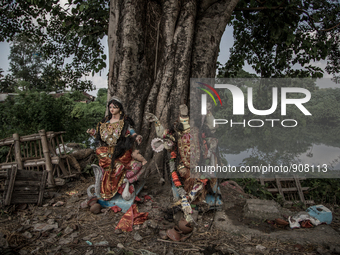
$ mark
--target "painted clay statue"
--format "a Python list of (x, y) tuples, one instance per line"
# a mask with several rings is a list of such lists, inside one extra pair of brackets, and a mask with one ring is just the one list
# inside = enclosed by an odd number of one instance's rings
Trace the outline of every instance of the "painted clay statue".
[(126, 187), (137, 180), (142, 173), (142, 165), (145, 165), (147, 162), (144, 157), (140, 154), (138, 150), (132, 151), (135, 140), (139, 145), (142, 139), (142, 137), (133, 130), (134, 123), (132, 119), (125, 114), (123, 107), (120, 101), (117, 97), (113, 97), (108, 103), (109, 113), (102, 121), (98, 123), (96, 129), (90, 129), (86, 132), (95, 137), (100, 142), (100, 146), (95, 150), (99, 160), (99, 166), (92, 165), (95, 173), (96, 179), (95, 191), (97, 196), (100, 196), (104, 200), (109, 200), (113, 198), (116, 193), (122, 194), (125, 188), (125, 191), (123, 197), (126, 200), (130, 200), (134, 191), (133, 185)]
[[(148, 121), (155, 123), (155, 127), (158, 138), (153, 139), (152, 144), (153, 151), (159, 152), (164, 148), (171, 151), (172, 158), (169, 162), (172, 180), (173, 184), (177, 187), (177, 192), (180, 198), (178, 204), (180, 203), (186, 219), (188, 222), (192, 222), (191, 212), (192, 214), (191, 204), (198, 204), (204, 202), (205, 197), (210, 186), (213, 189), (216, 185), (216, 179), (203, 177), (199, 175), (190, 175), (190, 166), (193, 167), (198, 164), (201, 156), (201, 147), (203, 146), (204, 153), (203, 157), (213, 159), (215, 163), (217, 158), (215, 153), (217, 145), (217, 139), (212, 138), (208, 139), (203, 139), (204, 144), (200, 146), (199, 137), (201, 134), (199, 129), (190, 125), (188, 113), (188, 109), (186, 105), (180, 105), (180, 113), (179, 120), (174, 125), (173, 130), (165, 129), (155, 115), (148, 113), (146, 117)], [(190, 144), (191, 141), (195, 141), (195, 143)], [(176, 149), (178, 153), (175, 153)], [(175, 163), (175, 158), (177, 159)]]

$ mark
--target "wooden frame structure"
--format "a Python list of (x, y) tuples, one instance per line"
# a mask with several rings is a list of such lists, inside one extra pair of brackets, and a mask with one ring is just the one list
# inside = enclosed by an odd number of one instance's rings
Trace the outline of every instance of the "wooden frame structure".
[(45, 170), (41, 172), (33, 171), (22, 170), (18, 170), (16, 166), (11, 167), (13, 168), (7, 170), (7, 179), (5, 183), (4, 198), (4, 205), (16, 204), (25, 203), (37, 203), (38, 206), (41, 206), (42, 204), (46, 181), (47, 171)]
[(299, 178), (295, 177), (289, 178), (282, 178), (279, 177), (275, 178), (261, 178), (259, 179), (262, 186), (266, 186), (264, 185), (267, 184), (268, 188), (265, 188), (270, 192), (274, 194), (278, 192), (281, 196), (285, 203), (289, 203), (295, 200), (300, 200), (303, 204), (307, 204), (314, 203), (314, 201), (305, 200), (303, 192), (308, 190), (310, 188), (308, 187), (302, 187), (300, 182), (301, 180), (305, 180), (307, 178)]
[(34, 134), (20, 137), (17, 133), (13, 134), (13, 137), (0, 140), (0, 146), (9, 146), (9, 152), (4, 163), (0, 163), (0, 177), (7, 176), (7, 171), (13, 167), (16, 166), (18, 170), (47, 171), (47, 180), (48, 186), (55, 186), (54, 176), (57, 175), (57, 177), (66, 178), (73, 177), (79, 173), (73, 174), (67, 156), (63, 139), (62, 134), (66, 133), (65, 131), (57, 132), (45, 132), (45, 130), (40, 130), (38, 134)]

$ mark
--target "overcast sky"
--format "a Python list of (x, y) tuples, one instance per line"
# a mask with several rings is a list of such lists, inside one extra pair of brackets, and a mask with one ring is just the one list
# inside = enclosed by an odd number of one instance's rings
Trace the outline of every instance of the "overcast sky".
[[(227, 26), (225, 31), (222, 37), (220, 45), (220, 53), (218, 59), (219, 63), (225, 64), (229, 58), (230, 53), (229, 51), (232, 46), (234, 41), (233, 36), (233, 29), (231, 26)], [(107, 88), (107, 77), (108, 69), (104, 69), (101, 73), (96, 74), (92, 77), (91, 75), (83, 78), (90, 81), (91, 79), (97, 90), (89, 92), (92, 95), (96, 96), (97, 92), (99, 88)], [(9, 63), (8, 58), (10, 50), (9, 44), (5, 42), (0, 42), (0, 50), (1, 54), (0, 63), (0, 67), (4, 70), (6, 75), (9, 68)], [(105, 48), (108, 57), (107, 36), (101, 40)], [(253, 69), (247, 64), (244, 66), (244, 70), (251, 73), (255, 73)], [(316, 64), (323, 69), (326, 65), (326, 61), (321, 61)], [(330, 78), (331, 76), (324, 72), (324, 78)], [(107, 60), (107, 67), (108, 65), (108, 58)]]
[[(233, 31), (232, 27), (228, 26), (225, 31), (222, 38), (220, 46), (220, 54), (218, 60), (222, 64), (226, 63), (229, 57), (229, 50), (233, 44)], [(98, 88), (107, 88), (107, 75), (108, 69), (102, 70), (101, 75), (99, 73), (94, 75), (93, 77), (90, 75), (84, 79), (92, 80), (96, 87), (95, 91), (89, 93), (96, 96)], [(0, 50), (1, 54), (0, 63), (0, 67), (4, 70), (6, 75), (9, 68), (9, 63), (8, 58), (10, 51), (10, 47), (8, 43), (4, 42), (0, 42)], [(106, 51), (108, 57), (107, 37), (105, 37), (102, 41)], [(248, 66), (244, 69), (249, 72), (255, 72)], [(107, 65), (108, 67), (108, 60)]]

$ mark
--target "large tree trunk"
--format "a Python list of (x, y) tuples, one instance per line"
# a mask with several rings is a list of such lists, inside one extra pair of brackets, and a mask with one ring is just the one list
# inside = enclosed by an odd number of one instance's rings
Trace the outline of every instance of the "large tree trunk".
[(164, 0), (160, 1), (134, 0), (110, 0), (109, 48), (109, 64), (108, 99), (114, 95), (119, 97), (122, 101), (126, 112), (133, 118), (136, 124), (136, 131), (142, 135), (144, 139), (141, 149), (142, 153), (149, 159), (151, 155), (150, 142), (154, 136), (153, 127), (144, 118), (146, 112), (154, 113), (161, 121), (165, 127), (169, 127), (179, 117), (179, 104), (189, 101), (189, 90), (190, 78), (210, 78), (215, 77), (216, 65), (221, 37), (236, 5), (239, 0)]

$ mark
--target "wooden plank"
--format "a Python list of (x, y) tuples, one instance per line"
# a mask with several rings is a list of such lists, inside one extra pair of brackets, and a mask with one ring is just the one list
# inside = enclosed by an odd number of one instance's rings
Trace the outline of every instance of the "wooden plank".
[(19, 140), (19, 136), (16, 132), (14, 135), (13, 133), (14, 144), (15, 156), (15, 160), (17, 164), (17, 168), (19, 169), (23, 169), (23, 166), (21, 154), (21, 146)]
[(24, 197), (29, 196), (36, 197), (36, 199), (39, 195), (39, 190), (35, 190), (37, 191), (13, 191), (12, 196), (12, 201), (14, 197)]
[(39, 132), (41, 139), (44, 156), (44, 157), (46, 161), (45, 165), (48, 172), (48, 185), (51, 186), (55, 186), (54, 178), (52, 174), (53, 174), (53, 169), (51, 159), (50, 152), (47, 139), (45, 130), (40, 130)]
[(281, 184), (281, 179), (275, 178), (276, 180), (276, 182), (279, 193), (283, 198), (284, 201), (285, 199), (283, 191)]
[(37, 141), (35, 141), (34, 144), (35, 157), (40, 158), (38, 156), (37, 145)]
[[(265, 182), (273, 182), (277, 180), (275, 179), (279, 179), (281, 181), (294, 181), (296, 180), (292, 177), (293, 178), (284, 178), (278, 177), (276, 178), (260, 178), (260, 180), (263, 180)], [(307, 178), (300, 178), (300, 180), (304, 180)]]
[(66, 168), (65, 167), (63, 162), (62, 161), (61, 159), (60, 162), (58, 166), (59, 166), (62, 171), (64, 177), (69, 175), (71, 173), (68, 173)]
[(36, 204), (38, 201), (38, 197), (36, 196), (34, 197), (16, 197), (12, 199), (11, 203), (14, 204), (26, 203), (29, 204)]
[(30, 157), (33, 157), (33, 150), (32, 145), (32, 141), (29, 142), (30, 148)]
[[(40, 166), (45, 165), (46, 160), (44, 159), (46, 158), (38, 158), (40, 159), (35, 159), (27, 160), (23, 161), (23, 166), (24, 168), (31, 167), (36, 167)], [(15, 162), (12, 162), (8, 163), (1, 163), (0, 166), (0, 170), (3, 169), (11, 169), (12, 167), (17, 165), (17, 163)], [(52, 164), (58, 165), (60, 161), (60, 158), (57, 156), (53, 157), (51, 157), (51, 160)]]
[[(62, 135), (60, 133), (60, 137), (63, 148), (65, 156), (66, 154), (66, 150), (63, 139)], [(58, 138), (57, 137), (57, 139), (58, 139)], [(59, 143), (59, 142), (58, 141), (58, 143)]]
[(0, 178), (2, 179), (6, 179), (7, 177), (7, 171), (5, 171), (1, 170), (0, 173)]
[(57, 156), (55, 149), (53, 148), (50, 142), (48, 143), (48, 147), (50, 151), (53, 155), (54, 157)]
[(39, 192), (39, 186), (15, 186), (13, 190), (13, 194), (15, 192)]
[(9, 158), (11, 155), (13, 146), (15, 145), (13, 144), (11, 144), (9, 151), (9, 152), (6, 157), (6, 163), (8, 163)]
[[(294, 192), (298, 191), (296, 187), (293, 187), (289, 188), (282, 188), (282, 192), (284, 193), (285, 192)], [(266, 189), (270, 192), (275, 193), (279, 193), (279, 190), (276, 188), (268, 188), (270, 189)], [(308, 187), (301, 187), (301, 190), (304, 191), (308, 190), (310, 188)]]
[(10, 145), (14, 144), (14, 139), (12, 138), (6, 138), (1, 140), (0, 141), (0, 146)]
[(42, 205), (43, 197), (44, 192), (46, 183), (47, 175), (47, 171), (43, 171), (43, 173), (42, 177), (40, 181), (40, 190), (38, 198), (38, 202), (37, 205), (40, 206)]
[(35, 180), (39, 181), (40, 180), (43, 173), (38, 171), (32, 171), (24, 170), (20, 170), (22, 171), (18, 171), (17, 174), (16, 180), (29, 180), (27, 181)]
[[(65, 156), (67, 156), (66, 151), (64, 144), (63, 138), (61, 134), (63, 133), (60, 133), (60, 138), (63, 145), (64, 153)], [(70, 164), (68, 158), (69, 157), (66, 157), (67, 167), (68, 165), (68, 170), (71, 176), (71, 169)]]
[(24, 148), (26, 148), (26, 157), (24, 158), (30, 158), (31, 156), (29, 153), (29, 145), (26, 141), (26, 143), (24, 143)]
[(302, 191), (301, 182), (300, 184), (300, 179), (296, 177), (294, 177), (296, 185), (298, 192), (301, 202), (305, 203), (303, 204), (307, 203), (305, 201), (304, 195)]
[(6, 205), (10, 205), (12, 196), (13, 189), (17, 171), (17, 167), (13, 167), (10, 171), (10, 178), (6, 194), (6, 197), (4, 203)]
[(14, 166), (17, 166), (17, 163), (15, 162), (11, 162), (13, 163), (1, 163), (0, 165), (0, 169), (1, 171), (10, 169)]
[(41, 140), (38, 141), (39, 150), (39, 154), (40, 158), (42, 158), (42, 154), (41, 145)]
[(34, 160), (41, 159), (40, 157), (27, 157), (29, 158), (24, 158), (24, 161)]
[[(17, 168), (9, 169), (8, 178), (5, 182), (7, 189), (5, 203), (5, 205), (21, 203), (36, 203), (41, 206), (46, 183), (47, 171), (39, 172), (21, 170), (13, 171)], [(28, 179), (37, 179), (34, 181), (28, 181)], [(18, 177), (22, 178), (24, 180), (18, 180)]]
[[(17, 179), (14, 183), (15, 186), (40, 186), (40, 181), (17, 181)], [(7, 182), (7, 180), (5, 183), (6, 186)], [(10, 185), (10, 182), (7, 184)]]
[(22, 157), (23, 158), (25, 158), (26, 157), (25, 152), (25, 147), (23, 143), (21, 147), (20, 145), (20, 149)]
[[(40, 135), (38, 134), (31, 134), (33, 135), (29, 135), (20, 137), (20, 142), (32, 141), (36, 140), (40, 140)], [(13, 144), (14, 143), (14, 139), (12, 138), (7, 138), (0, 140), (0, 146), (9, 145)], [(48, 138), (53, 137), (57, 135), (66, 133), (66, 131), (61, 131), (57, 132), (47, 132), (46, 134)]]

